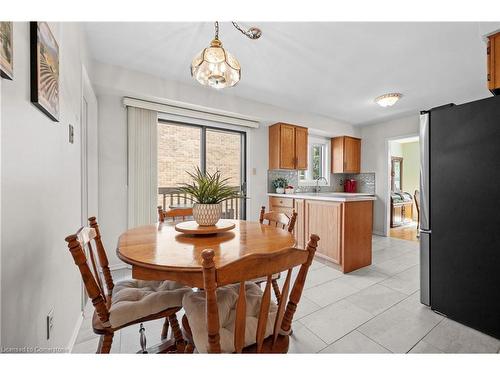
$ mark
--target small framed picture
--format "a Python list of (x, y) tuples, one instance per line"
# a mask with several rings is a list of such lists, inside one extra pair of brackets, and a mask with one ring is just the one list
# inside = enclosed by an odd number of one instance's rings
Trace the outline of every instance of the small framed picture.
[(0, 73), (1, 77), (12, 80), (13, 78), (13, 22), (0, 22)]
[(31, 88), (31, 101), (44, 113), (55, 122), (59, 121), (60, 106), (59, 105), (59, 47), (47, 23), (45, 22), (30, 22)]

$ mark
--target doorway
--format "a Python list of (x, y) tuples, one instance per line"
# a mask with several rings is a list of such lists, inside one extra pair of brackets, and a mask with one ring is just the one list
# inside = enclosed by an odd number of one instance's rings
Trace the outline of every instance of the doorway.
[(420, 163), (419, 144), (419, 140), (418, 136), (411, 136), (389, 140), (389, 174), (388, 179), (389, 193), (387, 209), (388, 221), (388, 235), (395, 238), (413, 241), (418, 241), (419, 197)]

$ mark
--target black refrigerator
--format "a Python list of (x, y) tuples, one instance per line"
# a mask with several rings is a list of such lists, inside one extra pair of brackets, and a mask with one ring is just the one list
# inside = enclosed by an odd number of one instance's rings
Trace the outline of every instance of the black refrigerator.
[(500, 339), (500, 95), (461, 105), (448, 105), (421, 112), (420, 125), (421, 177), (420, 185), (420, 236), (421, 302), (451, 319)]

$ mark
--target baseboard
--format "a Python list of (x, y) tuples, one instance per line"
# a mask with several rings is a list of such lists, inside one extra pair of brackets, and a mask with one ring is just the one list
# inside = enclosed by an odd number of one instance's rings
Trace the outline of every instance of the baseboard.
[(75, 344), (79, 332), (83, 322), (84, 318), (83, 312), (80, 312), (79, 316), (76, 323), (72, 334), (69, 341), (67, 348), (67, 353), (71, 353)]
[(373, 234), (381, 236), (386, 237), (386, 234), (382, 232), (376, 231), (372, 231)]

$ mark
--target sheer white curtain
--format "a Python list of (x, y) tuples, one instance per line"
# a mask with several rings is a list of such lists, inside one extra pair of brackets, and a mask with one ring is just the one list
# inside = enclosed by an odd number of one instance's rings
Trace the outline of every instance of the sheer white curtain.
[(127, 111), (128, 133), (128, 227), (133, 227), (153, 223), (157, 221), (157, 213), (156, 209), (157, 203), (157, 133), (158, 115), (156, 111), (128, 106)]

